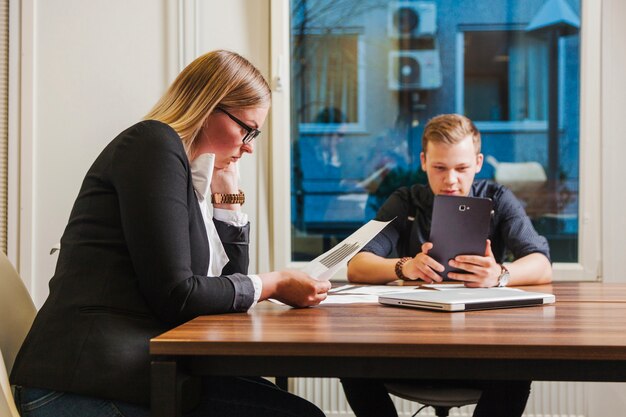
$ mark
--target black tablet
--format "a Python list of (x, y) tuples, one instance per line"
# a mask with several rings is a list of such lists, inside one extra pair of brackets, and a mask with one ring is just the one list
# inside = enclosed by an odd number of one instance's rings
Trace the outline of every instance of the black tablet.
[(433, 247), (428, 254), (446, 268), (440, 275), (446, 280), (448, 272), (465, 272), (465, 271), (450, 267), (448, 261), (459, 255), (485, 255), (486, 241), (488, 237), (492, 212), (492, 200), (488, 198), (436, 195), (434, 201), (430, 237)]

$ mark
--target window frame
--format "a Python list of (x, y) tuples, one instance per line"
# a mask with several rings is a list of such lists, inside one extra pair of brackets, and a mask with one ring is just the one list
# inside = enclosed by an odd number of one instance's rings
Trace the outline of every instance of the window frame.
[[(581, 0), (581, 20), (585, 23), (581, 31), (580, 82), (580, 174), (578, 263), (553, 263), (553, 280), (593, 281), (601, 279), (601, 182), (600, 137), (601, 131), (601, 43), (602, 1)], [(290, 165), (291, 143), (280, 138), (290, 137), (290, 90), (289, 85), (290, 33), (290, 0), (271, 0), (271, 48), (272, 78), (279, 83), (281, 88), (275, 92), (271, 111), (272, 125), (271, 183), (272, 199), (271, 215), (272, 235), (270, 242), (272, 249), (271, 262), (273, 269), (302, 267), (305, 263), (291, 261), (291, 221), (284, 221), (291, 218), (291, 180)], [(345, 279), (345, 269), (335, 275), (334, 279)], [(517, 126), (526, 129), (533, 126)]]

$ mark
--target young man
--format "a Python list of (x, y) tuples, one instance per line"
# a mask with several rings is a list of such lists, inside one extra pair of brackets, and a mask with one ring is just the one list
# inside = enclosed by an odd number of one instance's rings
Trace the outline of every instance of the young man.
[[(428, 176), (428, 185), (414, 185), (396, 190), (383, 205), (376, 216), (379, 221), (397, 218), (351, 260), (348, 266), (348, 279), (352, 282), (382, 284), (398, 279), (407, 280), (421, 280), (427, 283), (443, 281), (436, 271), (443, 271), (444, 267), (428, 255), (434, 244), (428, 242), (434, 194), (483, 197), (493, 199), (494, 211), (484, 256), (461, 255), (450, 261), (451, 266), (464, 270), (468, 274), (448, 273), (450, 278), (464, 282), (467, 287), (493, 287), (500, 286), (541, 284), (551, 282), (552, 272), (547, 241), (535, 231), (521, 204), (506, 187), (484, 180), (473, 181), (483, 164), (480, 134), (472, 122), (462, 115), (449, 114), (435, 117), (426, 124), (422, 140), (421, 166)], [(522, 416), (529, 393), (530, 381), (500, 382), (463, 383), (482, 389), (483, 393), (473, 416)], [(398, 417), (382, 381), (361, 379), (342, 379), (344, 391), (357, 417)], [(509, 249), (516, 260), (503, 266), (505, 249)]]

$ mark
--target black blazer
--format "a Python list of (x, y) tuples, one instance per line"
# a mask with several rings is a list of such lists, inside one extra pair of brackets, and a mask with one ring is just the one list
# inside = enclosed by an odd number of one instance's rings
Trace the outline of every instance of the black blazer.
[(248, 265), (249, 224), (242, 228), (214, 221), (230, 260), (220, 277), (208, 277), (209, 247), (204, 223), (193, 188), (189, 163), (180, 138), (168, 125), (155, 121), (143, 121), (129, 128), (113, 140), (98, 157), (86, 175), (61, 241), (61, 247), (55, 273), (50, 282), (50, 295), (39, 312), (16, 360), (11, 376), (12, 384), (56, 390), (149, 405), (149, 339), (177, 325), (200, 315), (248, 310), (253, 301), (254, 290), (251, 280), (246, 276)]

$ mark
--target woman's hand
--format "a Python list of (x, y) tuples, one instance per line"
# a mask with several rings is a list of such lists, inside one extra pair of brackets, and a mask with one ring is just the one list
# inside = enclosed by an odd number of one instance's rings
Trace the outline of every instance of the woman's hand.
[(420, 279), (428, 283), (437, 282), (441, 282), (443, 278), (434, 271), (442, 272), (445, 270), (444, 266), (440, 264), (428, 255), (428, 252), (432, 249), (433, 245), (431, 242), (426, 242), (421, 246), (422, 252), (418, 253), (415, 257), (404, 264), (402, 273), (406, 277), (412, 280)]
[(238, 163), (232, 163), (223, 168), (214, 167), (211, 183), (211, 193), (237, 194), (239, 191), (239, 182)]
[(486, 245), (485, 256), (469, 255), (459, 255), (449, 262), (450, 266), (467, 271), (467, 274), (450, 272), (448, 276), (453, 279), (463, 281), (466, 287), (494, 287), (498, 285), (498, 280), (500, 276), (502, 269), (501, 265), (497, 263), (491, 249), (491, 243), (488, 238)]
[[(238, 163), (232, 163), (223, 168), (214, 168), (211, 183), (211, 193), (230, 194), (239, 194), (239, 184)], [(221, 203), (219, 204), (215, 203), (214, 207), (222, 209), (233, 210), (241, 210), (241, 204), (231, 204)]]
[(330, 281), (318, 281), (312, 278), (307, 274), (303, 272), (295, 270), (283, 270), (259, 275), (263, 283), (263, 288), (260, 300), (272, 298), (294, 307), (305, 307), (317, 305), (327, 297), (327, 293), (331, 286)]

